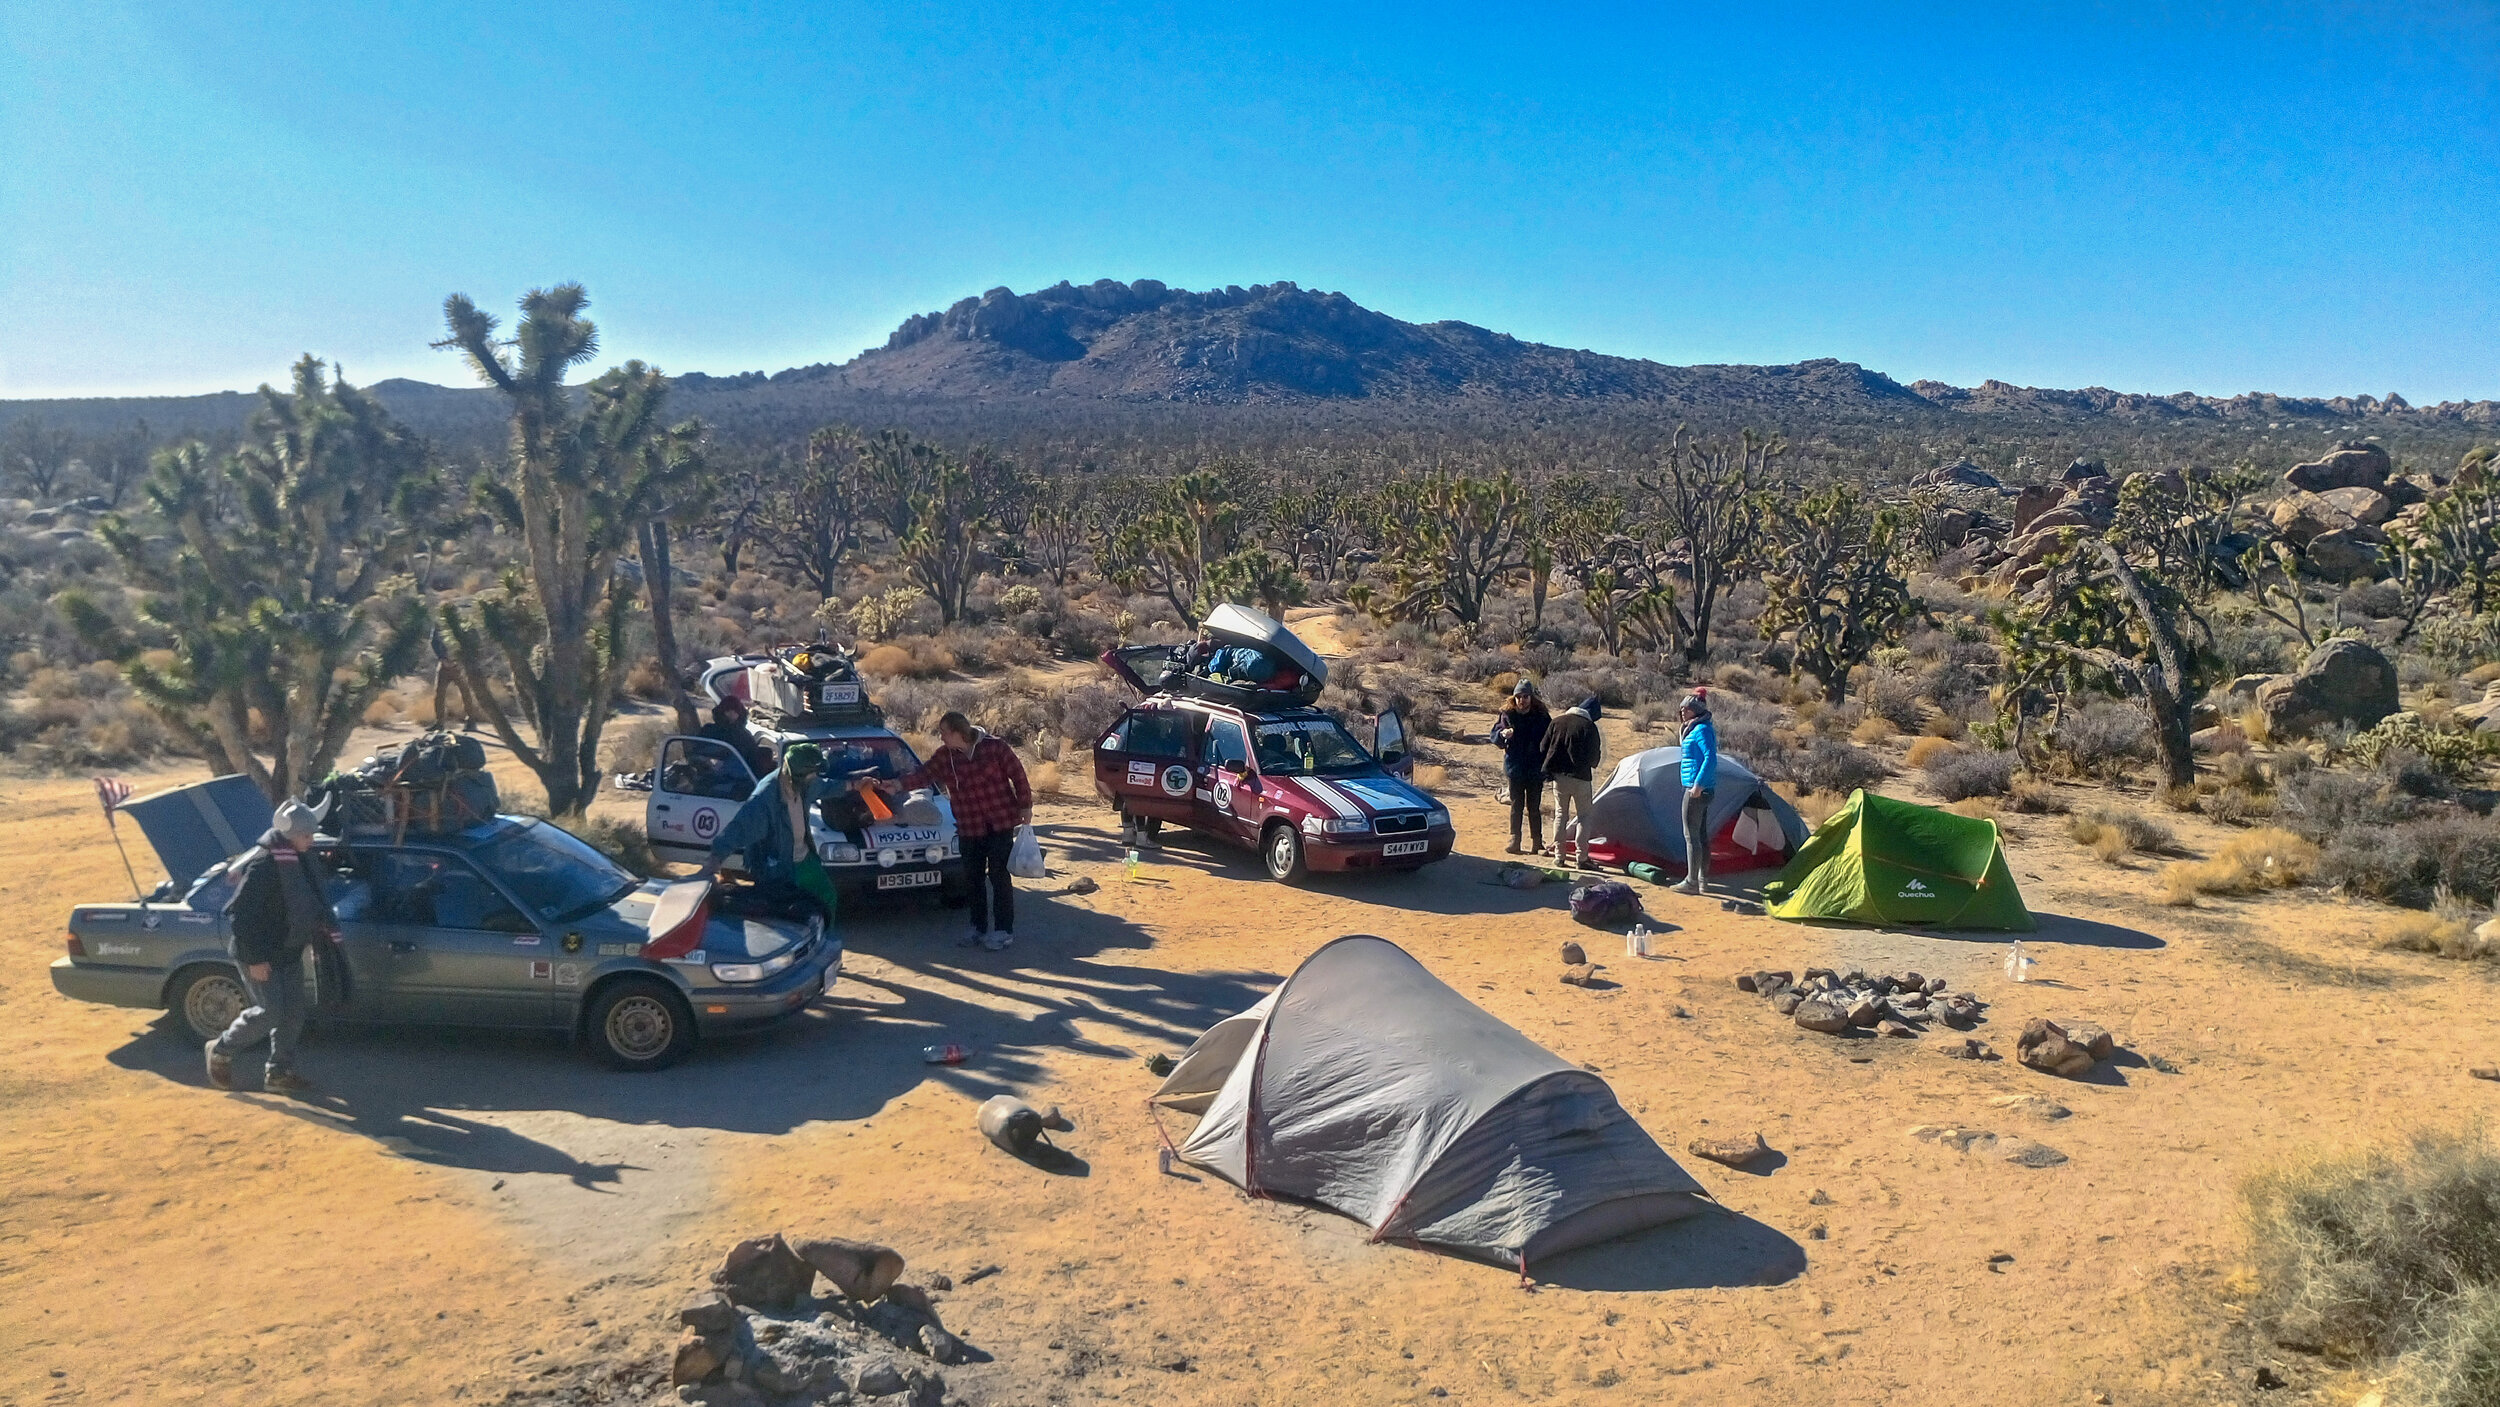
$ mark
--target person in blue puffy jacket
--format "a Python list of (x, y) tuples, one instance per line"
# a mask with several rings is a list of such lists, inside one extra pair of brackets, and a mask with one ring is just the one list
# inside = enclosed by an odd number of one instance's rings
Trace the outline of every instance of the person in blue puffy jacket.
[(1683, 882), (1673, 887), (1674, 892), (1696, 896), (1706, 891), (1710, 844), (1708, 820), (1714, 792), (1719, 748), (1705, 689), (1698, 688), (1683, 700), (1678, 711), (1682, 728), (1682, 817), (1688, 872)]

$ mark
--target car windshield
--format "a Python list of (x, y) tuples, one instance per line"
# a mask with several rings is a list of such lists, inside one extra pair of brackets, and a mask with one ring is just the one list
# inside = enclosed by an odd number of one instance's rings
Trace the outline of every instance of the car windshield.
[(834, 779), (863, 774), (871, 775), (881, 780), (893, 780), (916, 768), (920, 763), (909, 747), (897, 737), (859, 736), (818, 740), (824, 756), (823, 776)]
[(530, 822), (511, 831), (475, 852), (477, 861), (505, 883), (539, 922), (567, 922), (609, 905), (638, 886), (638, 881), (591, 846), (560, 828), (543, 822)]
[(1311, 775), (1367, 770), (1375, 764), (1369, 754), (1331, 718), (1314, 718), (1282, 722), (1262, 722), (1255, 729), (1255, 748), (1260, 771), (1267, 775)]

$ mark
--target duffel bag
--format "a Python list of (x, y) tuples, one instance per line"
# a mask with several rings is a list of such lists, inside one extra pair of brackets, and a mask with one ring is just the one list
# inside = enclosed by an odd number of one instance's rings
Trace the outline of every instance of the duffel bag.
[(1568, 898), (1574, 921), (1595, 928), (1612, 928), (1627, 924), (1638, 918), (1643, 911), (1639, 897), (1629, 885), (1618, 881), (1598, 881), (1577, 886)]

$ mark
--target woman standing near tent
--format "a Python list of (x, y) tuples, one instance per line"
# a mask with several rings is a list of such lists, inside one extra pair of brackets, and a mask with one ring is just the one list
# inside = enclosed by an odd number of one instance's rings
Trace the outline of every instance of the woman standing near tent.
[(1672, 888), (1676, 893), (1701, 895), (1706, 889), (1711, 840), (1708, 821), (1716, 782), (1718, 744), (1704, 689), (1697, 688), (1680, 704), (1679, 715), (1683, 726), (1681, 779), (1684, 787), (1682, 813), (1687, 869), (1685, 880)]
[(1544, 746), (1552, 718), (1531, 680), (1520, 677), (1492, 726), (1489, 740), (1503, 749), (1505, 777), (1510, 794), (1510, 840), (1506, 853), (1521, 854), (1520, 837), (1523, 816), (1530, 836), (1529, 853), (1543, 854), (1545, 847), (1542, 835), (1542, 807), (1544, 787)]

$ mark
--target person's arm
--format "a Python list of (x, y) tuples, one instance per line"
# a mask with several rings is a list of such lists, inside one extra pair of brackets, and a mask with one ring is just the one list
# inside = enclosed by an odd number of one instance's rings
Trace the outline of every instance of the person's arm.
[(771, 822), (764, 806), (778, 806), (782, 804), (777, 785), (770, 791), (761, 791), (744, 802), (711, 841), (709, 853), (693, 879), (712, 879), (730, 854), (743, 851), (760, 839)]
[(281, 930), (285, 921), (283, 898), (271, 862), (264, 857), (248, 865), (227, 910), (230, 946), (235, 958), (254, 982), (268, 980), (275, 953), (270, 934)]
[(1696, 769), (1696, 787), (1706, 789), (1714, 787), (1718, 750), (1715, 734), (1715, 725), (1704, 724), (1696, 729), (1700, 745)]
[(1020, 758), (1012, 747), (999, 740), (992, 740), (997, 741), (1002, 761), (1020, 817), (1019, 825), (1031, 825), (1034, 803), (1028, 776)]

